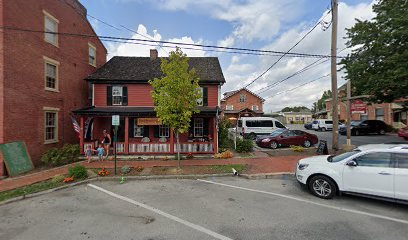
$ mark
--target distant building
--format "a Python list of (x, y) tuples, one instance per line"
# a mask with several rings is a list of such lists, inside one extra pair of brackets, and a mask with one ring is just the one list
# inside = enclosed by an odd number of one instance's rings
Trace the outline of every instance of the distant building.
[(266, 100), (245, 88), (241, 89), (224, 93), (224, 96), (221, 100), (221, 109), (223, 112), (224, 117), (229, 118), (239, 118), (245, 116), (261, 116), (264, 114), (263, 109), (263, 103)]
[[(87, 20), (87, 11), (78, 0), (66, 0), (62, 1), (50, 0), (37, 0), (33, 1), (21, 0), (0, 1), (0, 25), (13, 27), (8, 29), (4, 27), (0, 32), (0, 143), (19, 141), (25, 141), (34, 164), (39, 164), (42, 154), (49, 149), (62, 146), (67, 143), (78, 143), (78, 135), (74, 131), (70, 116), (72, 110), (86, 106), (92, 95), (88, 90), (88, 85), (83, 79), (105, 63), (107, 51)], [(43, 32), (70, 33), (76, 33), (96, 36), (87, 38), (48, 33)], [(25, 30), (34, 30), (40, 32), (30, 32)]]
[(284, 118), (284, 123), (287, 124), (297, 124), (302, 123), (311, 122), (313, 117), (311, 112), (284, 112), (280, 113)]

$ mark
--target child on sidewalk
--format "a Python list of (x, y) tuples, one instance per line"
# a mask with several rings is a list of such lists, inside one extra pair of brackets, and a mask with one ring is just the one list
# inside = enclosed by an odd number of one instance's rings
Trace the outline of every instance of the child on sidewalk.
[(105, 160), (104, 159), (105, 150), (103, 146), (101, 145), (103, 144), (99, 144), (99, 146), (96, 150), (98, 154), (98, 159), (101, 161)]
[(94, 150), (93, 150), (91, 145), (88, 145), (86, 151), (85, 150), (85, 155), (87, 158), (88, 159), (88, 163), (92, 162), (91, 161), (93, 151), (96, 151)]

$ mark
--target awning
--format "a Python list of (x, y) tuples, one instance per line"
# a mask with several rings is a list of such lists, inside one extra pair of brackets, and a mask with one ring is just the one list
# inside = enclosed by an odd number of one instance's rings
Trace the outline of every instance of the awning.
[[(156, 111), (155, 113), (154, 107), (137, 107), (119, 106), (115, 106), (97, 107), (91, 106), (93, 107), (81, 108), (83, 109), (74, 110), (73, 113), (74, 115), (101, 116), (110, 116), (114, 115), (129, 116), (156, 116)], [(217, 112), (217, 107), (201, 106), (197, 108), (201, 111), (198, 115), (208, 115), (215, 116)]]

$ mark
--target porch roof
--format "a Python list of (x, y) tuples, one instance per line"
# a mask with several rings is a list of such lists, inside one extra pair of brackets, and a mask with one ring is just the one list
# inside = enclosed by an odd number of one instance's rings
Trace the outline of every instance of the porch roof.
[[(89, 107), (75, 110), (72, 112), (76, 115), (104, 116), (118, 115), (127, 116), (156, 116), (156, 111), (155, 113), (154, 107), (130, 107), (116, 106), (98, 107), (93, 106)], [(217, 107), (199, 106), (198, 108), (200, 111), (199, 115), (215, 115), (217, 112)]]

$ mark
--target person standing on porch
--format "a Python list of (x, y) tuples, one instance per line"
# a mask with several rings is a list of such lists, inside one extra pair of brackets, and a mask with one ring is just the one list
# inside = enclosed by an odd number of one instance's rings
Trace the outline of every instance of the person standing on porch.
[(108, 134), (106, 130), (103, 130), (104, 137), (102, 142), (104, 146), (106, 154), (105, 158), (107, 159), (110, 151), (110, 147), (112, 140), (110, 134)]

